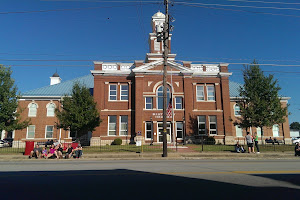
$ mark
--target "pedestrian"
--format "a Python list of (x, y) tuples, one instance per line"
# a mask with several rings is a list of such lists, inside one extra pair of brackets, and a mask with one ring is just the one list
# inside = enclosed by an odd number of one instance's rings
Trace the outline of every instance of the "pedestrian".
[(252, 135), (248, 132), (247, 131), (247, 136), (246, 134), (245, 139), (247, 143), (248, 149), (248, 153), (255, 153), (253, 143), (253, 139)]
[(257, 152), (258, 155), (260, 153), (258, 143), (258, 136), (256, 132), (254, 134), (254, 139), (255, 145)]
[(295, 156), (300, 156), (300, 143), (297, 143), (295, 147)]

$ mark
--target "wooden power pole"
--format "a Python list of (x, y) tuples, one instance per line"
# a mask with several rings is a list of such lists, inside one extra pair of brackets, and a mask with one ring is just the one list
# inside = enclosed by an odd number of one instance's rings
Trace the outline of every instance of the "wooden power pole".
[(164, 62), (164, 66), (163, 71), (164, 69), (163, 78), (163, 152), (162, 157), (167, 157), (167, 105), (167, 64), (169, 49), (169, 20), (168, 7), (169, 3), (168, 0), (164, 0), (165, 10), (165, 20), (163, 30), (163, 40), (164, 50), (163, 54)]

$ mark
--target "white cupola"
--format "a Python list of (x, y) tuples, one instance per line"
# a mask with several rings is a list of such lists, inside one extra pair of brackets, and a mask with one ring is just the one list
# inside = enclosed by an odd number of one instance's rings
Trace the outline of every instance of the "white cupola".
[(57, 72), (55, 72), (52, 76), (51, 78), (50, 76), (50, 85), (53, 85), (61, 83), (61, 79), (62, 80), (59, 76)]

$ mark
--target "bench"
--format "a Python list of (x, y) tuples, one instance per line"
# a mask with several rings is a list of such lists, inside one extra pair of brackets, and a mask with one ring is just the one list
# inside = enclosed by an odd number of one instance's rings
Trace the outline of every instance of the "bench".
[(275, 143), (279, 145), (280, 144), (284, 144), (284, 141), (282, 140), (278, 140), (269, 139), (265, 140), (266, 143), (270, 143), (274, 145)]

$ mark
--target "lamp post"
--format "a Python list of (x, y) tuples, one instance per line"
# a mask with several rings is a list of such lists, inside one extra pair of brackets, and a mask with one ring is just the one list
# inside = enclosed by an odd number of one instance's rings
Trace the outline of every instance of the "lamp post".
[(150, 145), (153, 145), (154, 136), (153, 135), (153, 121), (152, 116), (150, 117), (151, 123), (151, 141)]
[(183, 145), (185, 145), (185, 118), (183, 115)]

